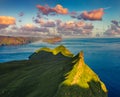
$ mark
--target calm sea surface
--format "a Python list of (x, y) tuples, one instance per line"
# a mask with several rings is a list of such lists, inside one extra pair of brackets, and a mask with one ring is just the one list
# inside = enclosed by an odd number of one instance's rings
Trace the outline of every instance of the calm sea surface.
[(57, 45), (61, 45), (61, 44), (65, 46), (72, 52), (75, 54), (76, 54), (82, 50), (84, 51), (85, 58), (85, 62), (98, 74), (101, 79), (106, 85), (108, 89), (109, 93), (109, 97), (120, 97), (120, 60), (120, 38), (98, 38), (94, 39), (67, 39), (63, 40), (63, 42), (53, 45), (45, 43), (39, 42), (34, 43), (20, 46), (6, 46), (0, 47), (0, 63), (15, 60), (19, 60), (26, 59), (36, 50), (42, 47), (49, 47), (53, 48), (57, 46)]

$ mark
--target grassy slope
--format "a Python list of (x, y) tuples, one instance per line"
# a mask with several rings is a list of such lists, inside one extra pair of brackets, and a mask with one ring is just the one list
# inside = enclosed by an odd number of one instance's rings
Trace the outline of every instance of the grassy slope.
[(76, 56), (78, 58), (76, 59), (75, 57), (74, 64), (73, 69), (69, 72), (66, 74), (66, 79), (61, 83), (57, 92), (55, 96), (53, 97), (107, 97), (107, 90), (103, 82), (101, 82), (98, 76), (87, 66), (84, 62), (83, 52), (80, 52), (80, 54)]
[(0, 64), (0, 97), (107, 97), (106, 89), (104, 85), (99, 79), (97, 75), (86, 65), (85, 66), (84, 61), (80, 55), (74, 56), (74, 58), (70, 51), (68, 51), (64, 46), (60, 46), (54, 49), (43, 48), (37, 51), (32, 55), (31, 55), (29, 60), (18, 61), (3, 63)]

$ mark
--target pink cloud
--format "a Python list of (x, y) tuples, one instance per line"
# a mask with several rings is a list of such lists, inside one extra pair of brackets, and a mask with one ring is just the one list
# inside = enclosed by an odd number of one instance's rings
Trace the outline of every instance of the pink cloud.
[(64, 35), (72, 35), (70, 36), (75, 35), (87, 35), (91, 34), (93, 29), (93, 25), (88, 23), (86, 23), (83, 21), (76, 22), (74, 21), (67, 21), (69, 22), (61, 23), (60, 24), (57, 28), (59, 33), (62, 33)]
[(11, 25), (14, 25), (16, 23), (16, 19), (14, 17), (6, 16), (0, 16), (0, 29), (6, 28), (7, 27)]
[(52, 9), (55, 9), (56, 11), (56, 13), (61, 14), (68, 14), (68, 9), (67, 8), (63, 8), (62, 5), (56, 5), (56, 7)]
[(56, 7), (52, 8), (48, 7), (50, 6), (45, 6), (37, 5), (36, 7), (38, 8), (40, 12), (42, 12), (43, 15), (47, 15), (55, 13), (60, 14), (68, 14), (68, 9), (67, 8), (63, 8), (62, 5), (56, 5)]
[(91, 20), (91, 21), (95, 20), (93, 21), (98, 20), (102, 20), (102, 18), (104, 14), (104, 9), (103, 8), (99, 8), (101, 9), (94, 10), (87, 12), (89, 11), (84, 11), (81, 13), (75, 12), (71, 12), (70, 15), (72, 18), (75, 18), (79, 20), (83, 19), (84, 20)]
[(104, 9), (102, 8), (99, 9), (90, 11), (89, 12), (85, 11), (81, 14), (81, 18), (85, 20), (102, 20), (102, 16), (104, 15)]
[(118, 25), (114, 25), (112, 24), (110, 28), (107, 29), (104, 33), (104, 35), (111, 36), (115, 36), (120, 35), (120, 27)]

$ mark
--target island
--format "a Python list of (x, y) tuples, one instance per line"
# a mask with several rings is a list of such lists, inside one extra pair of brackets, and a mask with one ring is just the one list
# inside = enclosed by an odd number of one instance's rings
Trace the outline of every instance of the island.
[(45, 38), (41, 37), (37, 36), (39, 37), (27, 37), (13, 36), (0, 36), (0, 46), (8, 46), (15, 45), (13, 46), (17, 45), (21, 45), (30, 43), (34, 42), (39, 41), (45, 42), (50, 44), (54, 44), (62, 41), (62, 38), (57, 36), (51, 37), (43, 37)]
[(38, 38), (29, 37), (25, 37), (15, 36), (17, 37), (13, 36), (0, 36), (0, 46), (4, 46), (15, 45), (21, 45), (26, 44), (39, 40)]
[(30, 56), (28, 60), (14, 61), (4, 63), (0, 63), (0, 97), (108, 97), (108, 92), (105, 85), (100, 79), (96, 73), (84, 62), (84, 55), (83, 51), (82, 51), (76, 55), (72, 54), (67, 48), (62, 45), (61, 45), (57, 47), (53, 49), (52, 49), (45, 47), (46, 48), (41, 48), (36, 51)]
[(62, 38), (59, 36), (55, 36), (53, 37), (45, 38), (41, 41), (49, 43), (50, 44), (55, 44), (62, 41)]

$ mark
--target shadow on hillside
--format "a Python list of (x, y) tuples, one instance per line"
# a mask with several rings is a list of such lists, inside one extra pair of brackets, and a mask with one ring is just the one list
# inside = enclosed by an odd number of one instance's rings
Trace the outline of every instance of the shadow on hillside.
[[(71, 57), (67, 57), (59, 53), (57, 55), (53, 55), (53, 54), (49, 52), (41, 51), (40, 53), (32, 56), (31, 59), (28, 60), (14, 61), (3, 63), (0, 66), (0, 78), (1, 76), (0, 85), (0, 97), (53, 97), (53, 96), (56, 92), (60, 83), (64, 81), (64, 76), (67, 72), (71, 70), (73, 66)], [(2, 77), (3, 76), (5, 77)]]

